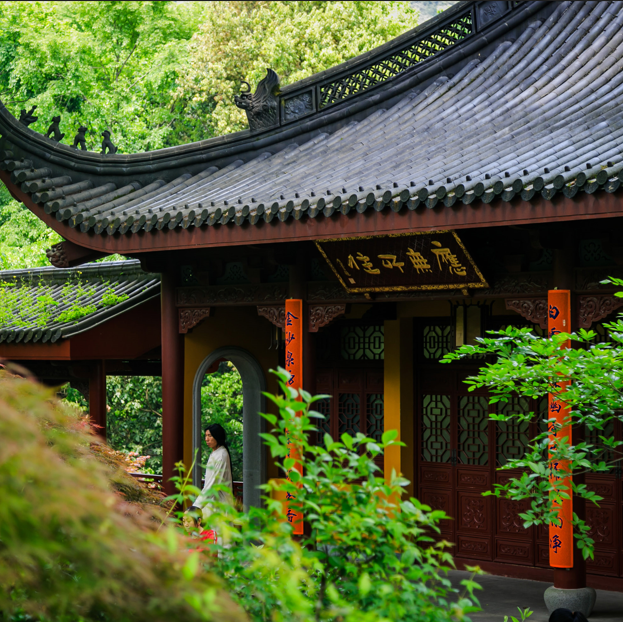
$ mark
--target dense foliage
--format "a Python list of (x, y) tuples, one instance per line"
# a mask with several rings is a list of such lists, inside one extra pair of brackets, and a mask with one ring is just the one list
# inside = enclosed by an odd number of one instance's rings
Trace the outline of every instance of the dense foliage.
[[(45, 134), (53, 116), (60, 115), (64, 143), (71, 144), (80, 124), (87, 126), (87, 147), (99, 152), (102, 130), (109, 129), (121, 153), (139, 152), (201, 140), (246, 128), (245, 113), (235, 107), (233, 99), (244, 79), (255, 85), (265, 74), (267, 66), (276, 69), (285, 85), (327, 68), (381, 44), (416, 25), (418, 13), (405, 2), (285, 2), (281, 1), (213, 2), (128, 1), (70, 2), (0, 2), (0, 99), (15, 116), (37, 104), (37, 121), (29, 127)], [(2, 190), (0, 194), (0, 270), (48, 265), (44, 250), (62, 239)]]
[[(160, 377), (107, 376), (107, 438), (110, 445), (117, 450), (149, 457), (145, 464), (144, 472), (162, 474), (162, 381)], [(242, 379), (231, 363), (222, 362), (217, 371), (204, 377), (201, 389), (202, 417), (202, 430), (211, 423), (220, 423), (227, 433), (234, 480), (242, 482)], [(66, 385), (64, 392), (67, 399), (87, 411), (88, 405), (82, 394)], [(201, 457), (202, 471), (207, 463), (208, 453), (203, 447)]]
[[(343, 622), (393, 620), (437, 622), (463, 619), (464, 614), (476, 610), (472, 592), (477, 585), (471, 581), (462, 582), (467, 595), (459, 596), (444, 575), (453, 565), (447, 542), (436, 542), (440, 521), (447, 517), (443, 511), (433, 511), (413, 498), (403, 498), (408, 481), (395, 475), (387, 483), (373, 459), (395, 443), (396, 431), (386, 431), (380, 443), (359, 433), (355, 438), (345, 433), (338, 442), (325, 434), (323, 446), (311, 445), (307, 437), (317, 429), (312, 424), (312, 418), (321, 416), (309, 409), (321, 396), (314, 397), (287, 387), (288, 373), (281, 369), (278, 373), (281, 396), (266, 395), (279, 409), (279, 416), (264, 415), (274, 430), (263, 435), (271, 452), (291, 481), (273, 481), (265, 487), (265, 508), (252, 508), (247, 514), (221, 504), (204, 528), (217, 529), (222, 545), (208, 548), (208, 553), (219, 549), (219, 558), (212, 568), (226, 583), (232, 595), (255, 621), (284, 621), (339, 620)], [(299, 544), (291, 539), (292, 524), (285, 519), (285, 507), (276, 497), (291, 495), (290, 508), (301, 509), (310, 529)], [(293, 470), (294, 461), (289, 455), (291, 444), (299, 449), (303, 473)], [(191, 487), (185, 487), (184, 493), (198, 493)]]
[(160, 513), (128, 504), (119, 492), (114, 493), (109, 481), (110, 467), (95, 457), (90, 448), (96, 440), (77, 411), (55, 399), (52, 391), (29, 380), (17, 379), (0, 370), (0, 555), (0, 616), (9, 616), (17, 610), (59, 622), (117, 621), (150, 622), (177, 620), (245, 620), (245, 615), (230, 600), (215, 577), (198, 567), (196, 554), (188, 553), (188, 541), (163, 521)]
[[(535, 336), (529, 328), (510, 328), (490, 333), (492, 337), (478, 338), (475, 346), (463, 346), (455, 352), (444, 356), (443, 363), (475, 355), (496, 356), (494, 361), (483, 366), (477, 375), (466, 379), (470, 391), (485, 387), (491, 392), (490, 403), (506, 405), (516, 396), (523, 398), (541, 398), (551, 393), (557, 396), (558, 401), (570, 408), (569, 425), (583, 427), (587, 440), (570, 444), (568, 437), (558, 433), (561, 427), (554, 418), (541, 418), (541, 431), (527, 446), (523, 456), (509, 460), (501, 469), (521, 469), (520, 477), (510, 477), (506, 485), (495, 484), (494, 495), (514, 500), (529, 500), (531, 506), (521, 515), (526, 528), (532, 525), (546, 525), (557, 521), (557, 505), (572, 494), (597, 505), (602, 498), (581, 482), (573, 481), (572, 490), (552, 480), (552, 464), (569, 465), (564, 472), (572, 475), (606, 472), (623, 459), (622, 441), (617, 441), (608, 430), (615, 419), (620, 419), (623, 408), (623, 315), (617, 321), (605, 325), (609, 332), (610, 342), (599, 343), (595, 331), (582, 329), (572, 334), (562, 333), (549, 338)], [(593, 542), (587, 523), (574, 514), (574, 534), (577, 544), (585, 557), (593, 557)], [(517, 428), (539, 416), (527, 409), (519, 408), (514, 412), (501, 412), (491, 415), (491, 419)], [(564, 393), (560, 393), (560, 378), (571, 380), (571, 384)], [(574, 348), (560, 349), (570, 339)], [(612, 279), (618, 286), (623, 286), (623, 279)]]
[(245, 80), (255, 86), (266, 74), (266, 68), (273, 68), (280, 77), (282, 86), (295, 82), (315, 73), (325, 70), (380, 45), (417, 25), (418, 13), (406, 2), (376, 2), (370, 1), (348, 2), (331, 2), (242, 1), (238, 2), (207, 3), (202, 23), (190, 44), (189, 65), (184, 75), (180, 77), (181, 91), (195, 102), (214, 105), (209, 121), (212, 133), (219, 135), (247, 128), (246, 114), (235, 106), (234, 97), (240, 90), (241, 81)]

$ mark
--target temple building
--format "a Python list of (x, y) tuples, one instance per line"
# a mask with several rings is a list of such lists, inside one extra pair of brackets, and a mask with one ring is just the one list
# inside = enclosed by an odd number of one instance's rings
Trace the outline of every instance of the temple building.
[[(88, 380), (95, 413), (103, 425), (100, 397), (106, 373), (162, 374), (164, 474), (169, 477), (177, 460), (189, 463), (200, 442), (200, 385), (205, 373), (221, 360), (230, 360), (242, 375), (244, 395), (244, 496), (247, 506), (261, 502), (256, 485), (279, 474), (260, 445), (262, 389), (277, 389), (268, 369), (284, 365), (285, 300), (304, 301), (303, 386), (333, 396), (320, 405), (326, 417), (323, 427), (334, 435), (360, 431), (374, 437), (395, 428), (406, 446), (387, 452), (382, 465), (387, 476), (400, 471), (412, 482), (410, 493), (454, 518), (442, 526), (458, 565), (477, 564), (491, 572), (543, 580), (551, 579), (547, 531), (522, 527), (523, 504), (480, 495), (510, 474), (496, 469), (520, 454), (539, 423), (495, 424), (485, 392), (469, 392), (462, 381), (479, 367), (479, 359), (441, 366), (440, 356), (488, 331), (511, 324), (546, 329), (548, 289), (572, 291), (573, 329), (591, 327), (607, 337), (601, 324), (613, 318), (622, 302), (602, 279), (623, 274), (623, 2), (461, 2), (402, 36), (329, 70), (282, 88), (272, 69), (252, 92), (242, 92), (235, 102), (248, 113), (249, 130), (178, 147), (130, 155), (81, 151), (36, 133), (0, 106), (0, 177), (12, 194), (65, 239), (49, 252), (52, 268), (0, 275), (16, 292), (60, 279), (52, 295), (62, 313), (74, 303), (63, 297), (61, 281), (75, 274), (85, 285), (79, 305), (96, 309), (80, 318), (56, 315), (43, 321), (31, 293), (23, 292), (33, 309), (18, 320), (0, 317), (0, 357), (19, 362), (44, 379)], [(586, 511), (596, 544), (595, 558), (567, 573), (569, 587), (623, 588), (623, 485), (620, 465), (608, 474), (590, 476), (586, 483), (605, 500)], [(114, 252), (135, 260), (126, 264), (84, 264)], [(540, 411), (542, 406), (520, 397), (506, 408)], [(623, 428), (617, 421), (611, 433), (622, 440)]]

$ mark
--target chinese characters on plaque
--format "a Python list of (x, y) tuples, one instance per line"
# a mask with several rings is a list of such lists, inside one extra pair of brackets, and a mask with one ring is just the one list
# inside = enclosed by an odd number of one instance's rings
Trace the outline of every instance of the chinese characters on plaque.
[[(572, 497), (554, 505), (557, 510), (557, 519), (549, 524), (549, 554), (550, 566), (557, 568), (573, 568), (573, 531), (572, 522), (573, 510)], [(568, 421), (570, 412), (564, 401), (564, 393), (569, 385), (569, 380), (561, 380), (553, 384), (554, 392), (550, 393), (548, 399), (548, 426), (550, 450), (554, 447), (555, 442), (566, 438), (568, 443), (572, 443), (572, 430)], [(566, 290), (549, 290), (548, 295), (548, 332), (550, 337), (565, 332), (570, 332), (570, 292)], [(550, 451), (549, 480), (556, 490), (571, 494), (571, 486), (572, 478), (569, 474), (568, 461), (554, 459)], [(571, 345), (567, 342), (562, 347), (567, 348)]]
[[(285, 306), (285, 359), (286, 369), (290, 374), (288, 385), (295, 389), (302, 389), (303, 351), (303, 333), (302, 329), (303, 323), (303, 305), (301, 300), (287, 299)], [(284, 504), (287, 520), (293, 524), (293, 534), (303, 534), (303, 514), (290, 506), (296, 501), (296, 495), (288, 493)], [(299, 459), (298, 451), (295, 445), (291, 440), (288, 429), (285, 433), (289, 449), (289, 457), (297, 460), (293, 469), (303, 472)], [(286, 478), (291, 482), (289, 473)]]
[(325, 240), (317, 240), (316, 245), (346, 290), (351, 293), (468, 288), (483, 288), (489, 286), (459, 238), (453, 231), (435, 231), (419, 233)]

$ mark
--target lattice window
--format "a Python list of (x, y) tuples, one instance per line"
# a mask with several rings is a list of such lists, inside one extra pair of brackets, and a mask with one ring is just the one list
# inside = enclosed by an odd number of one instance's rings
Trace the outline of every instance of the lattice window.
[(604, 252), (602, 241), (598, 239), (587, 239), (580, 241), (579, 247), (580, 265), (584, 267), (601, 266), (605, 266), (612, 265), (614, 262), (612, 258)]
[(220, 285), (223, 284), (240, 284), (249, 283), (249, 279), (245, 273), (242, 262), (230, 262), (226, 264), (223, 276), (217, 279), (216, 283)]
[(339, 395), (338, 404), (338, 419), (339, 435), (347, 433), (353, 436), (360, 432), (361, 422), (360, 397), (357, 393), (344, 393)]
[[(497, 426), (497, 434), (496, 461), (498, 466), (504, 466), (509, 460), (521, 458), (524, 454), (530, 439), (530, 424), (529, 420), (523, 421), (512, 420), (507, 422), (498, 421)], [(526, 398), (514, 397), (507, 403), (503, 405), (500, 403), (497, 409), (500, 414), (527, 413), (531, 411), (530, 404)]]
[(324, 416), (324, 419), (314, 419), (313, 422), (319, 430), (315, 433), (316, 439), (316, 444), (320, 445), (324, 445), (324, 433), (331, 435), (331, 408), (330, 399), (326, 398), (314, 403), (313, 407), (316, 411)]
[(367, 394), (366, 412), (367, 422), (367, 436), (373, 438), (379, 442), (381, 442), (384, 429), (384, 394), (381, 393)]
[(351, 326), (343, 327), (341, 333), (341, 357), (346, 360), (384, 360), (384, 328), (381, 324), (374, 326)]
[(530, 262), (529, 266), (529, 270), (534, 272), (551, 270), (553, 266), (553, 251), (550, 249), (543, 249), (539, 258), (535, 262)]
[(426, 359), (438, 360), (444, 355), (451, 351), (451, 344), (452, 332), (450, 326), (431, 325), (423, 327), (423, 354)]
[(470, 395), (459, 397), (458, 435), (458, 458), (460, 463), (472, 465), (488, 465), (488, 400), (481, 396)]
[(267, 278), (267, 282), (275, 283), (282, 282), (288, 282), (289, 278), (289, 265), (279, 265), (275, 271)]
[(471, 10), (458, 17), (452, 22), (441, 27), (435, 32), (431, 33), (409, 46), (392, 54), (388, 58), (320, 87), (319, 100), (319, 108), (335, 104), (351, 96), (358, 94), (399, 75), (421, 62), (441, 52), (472, 34), (473, 30)]
[(450, 397), (446, 395), (424, 395), (422, 409), (422, 459), (428, 462), (450, 463), (451, 459), (451, 437), (450, 426), (451, 422), (450, 405)]
[(311, 276), (312, 280), (317, 281), (327, 281), (327, 276), (324, 268), (325, 264), (324, 260), (321, 260), (317, 258), (313, 258), (311, 261)]

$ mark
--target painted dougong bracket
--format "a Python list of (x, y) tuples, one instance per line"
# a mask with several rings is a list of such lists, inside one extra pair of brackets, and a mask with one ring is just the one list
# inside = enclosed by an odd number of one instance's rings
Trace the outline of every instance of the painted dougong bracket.
[[(346, 314), (346, 304), (314, 304), (308, 306), (308, 313), (309, 317), (308, 324), (308, 332), (317, 332), (322, 328), (328, 325), (340, 316)], [(268, 305), (266, 306), (258, 306), (258, 315), (267, 319), (274, 325), (280, 329), (285, 330), (285, 306), (279, 305)]]
[(546, 330), (548, 321), (547, 308), (547, 298), (543, 297), (537, 298), (505, 299), (506, 309), (515, 311), (528, 320), (539, 325), (542, 329)]
[(275, 326), (283, 330), (285, 329), (285, 305), (266, 305), (257, 307), (258, 315), (267, 319)]
[(578, 297), (578, 324), (580, 328), (589, 329), (593, 323), (605, 318), (613, 312), (623, 306), (623, 298), (616, 297), (614, 294), (601, 294), (599, 295), (584, 295)]
[(199, 324), (204, 319), (210, 316), (211, 307), (200, 307), (196, 308), (179, 309), (179, 334), (186, 334)]
[[(623, 298), (619, 298), (612, 294), (598, 294), (594, 295), (577, 295), (577, 316), (579, 328), (589, 329), (595, 323), (605, 318), (615, 311), (623, 306)], [(519, 299), (505, 299), (506, 309), (515, 311), (528, 320), (539, 325), (542, 329), (547, 330), (547, 298), (521, 298)]]
[(318, 332), (319, 329), (328, 325), (340, 316), (346, 314), (346, 304), (318, 304), (309, 306), (309, 332)]

